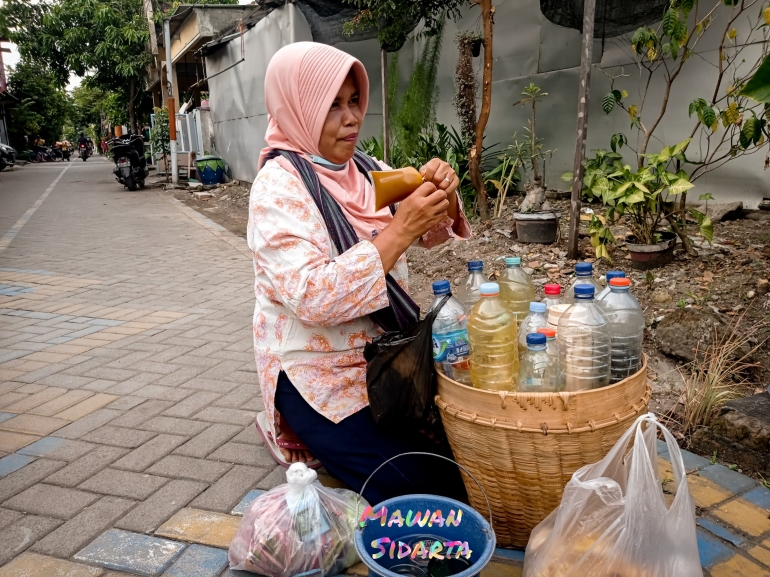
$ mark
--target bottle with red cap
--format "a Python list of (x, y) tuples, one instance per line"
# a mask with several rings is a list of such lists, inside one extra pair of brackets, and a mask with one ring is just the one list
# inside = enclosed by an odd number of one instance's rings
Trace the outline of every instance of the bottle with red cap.
[(541, 302), (545, 303), (547, 312), (552, 306), (563, 303), (561, 296), (561, 285), (554, 283), (548, 283), (544, 287), (545, 298)]
[(637, 372), (642, 364), (642, 344), (645, 325), (643, 310), (635, 297), (629, 292), (630, 282), (628, 278), (616, 277), (609, 281), (610, 292), (598, 304), (609, 321), (611, 342), (610, 351), (610, 382), (615, 383)]

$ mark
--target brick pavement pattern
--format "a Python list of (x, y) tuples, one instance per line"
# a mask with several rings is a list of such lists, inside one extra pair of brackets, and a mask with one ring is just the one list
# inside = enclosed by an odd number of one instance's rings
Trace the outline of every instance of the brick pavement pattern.
[[(97, 160), (70, 166), (36, 212), (9, 236), (7, 232), (61, 172), (61, 164), (25, 167), (0, 176), (0, 264), (0, 576), (112, 577), (142, 575), (241, 577), (249, 574), (226, 569), (226, 550), (248, 504), (263, 491), (285, 482), (284, 470), (274, 465), (252, 423), (262, 407), (252, 351), (253, 272), (248, 249), (242, 240), (162, 192), (150, 189), (129, 193), (112, 180), (107, 162)], [(770, 492), (749, 478), (686, 452), (689, 486), (697, 502), (699, 547), (705, 574), (713, 577), (749, 575), (770, 577)], [(520, 577), (523, 552), (499, 550), (482, 577)], [(670, 466), (661, 450), (660, 468), (665, 490), (672, 494)], [(331, 487), (338, 483), (323, 473), (318, 478)], [(362, 564), (347, 573), (366, 576)]]

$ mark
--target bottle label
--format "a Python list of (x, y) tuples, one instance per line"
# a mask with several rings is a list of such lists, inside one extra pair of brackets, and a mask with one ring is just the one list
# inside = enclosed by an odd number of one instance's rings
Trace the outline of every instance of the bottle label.
[(458, 363), (467, 363), (470, 352), (470, 348), (467, 330), (459, 330), (446, 333), (432, 335), (433, 353), (433, 358), (435, 362), (448, 362), (454, 365)]

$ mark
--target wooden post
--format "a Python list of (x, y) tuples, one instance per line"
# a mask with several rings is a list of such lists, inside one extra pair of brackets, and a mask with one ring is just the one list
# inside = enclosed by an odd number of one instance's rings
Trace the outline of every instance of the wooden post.
[(382, 109), (383, 131), (383, 157), (382, 161), (386, 164), (390, 165), (389, 111), (388, 106), (388, 78), (387, 74), (388, 62), (387, 51), (381, 47), (381, 65), (382, 95)]
[(583, 162), (585, 157), (587, 133), (587, 125), (594, 32), (594, 20), (596, 0), (584, 0), (584, 9), (580, 77), (576, 145), (573, 169), (573, 177), (571, 193), (570, 224), (569, 230), (568, 259), (578, 259), (578, 236), (580, 221), (581, 200), (584, 170)]

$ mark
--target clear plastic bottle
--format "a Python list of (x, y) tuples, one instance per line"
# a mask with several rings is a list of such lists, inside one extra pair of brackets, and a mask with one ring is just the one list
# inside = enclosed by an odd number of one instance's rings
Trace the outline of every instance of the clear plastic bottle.
[[(446, 376), (464, 384), (470, 384), (470, 348), (467, 329), (468, 318), (466, 310), (462, 303), (455, 298), (451, 296), (437, 315), (432, 326), (433, 357), (437, 370), (441, 370)], [(431, 310), (437, 306), (446, 294), (451, 294), (449, 281), (441, 280), (433, 283), (434, 300), (431, 306)]]
[(527, 338), (530, 333), (536, 333), (538, 329), (547, 326), (546, 307), (545, 303), (539, 302), (532, 302), (529, 306), (530, 313), (523, 321), (519, 327), (518, 337), (519, 353), (520, 358), (524, 355), (527, 349)]
[(471, 362), (470, 367), (471, 380), (474, 387), (489, 390), (516, 390), (518, 385), (519, 365), (517, 341), (517, 326), (515, 317), (499, 298), (500, 289), (498, 283), (484, 283), (480, 288), (481, 298), (471, 312), (467, 327), (470, 341)]
[(546, 310), (550, 309), (552, 306), (563, 303), (561, 296), (561, 286), (555, 283), (548, 283), (544, 287), (545, 298), (541, 302), (546, 303)]
[(519, 387), (519, 392), (555, 392), (559, 390), (558, 372), (557, 365), (552, 357), (547, 352), (546, 335), (539, 333), (531, 333), (526, 336), (527, 349), (521, 360)]
[(549, 355), (553, 356), (556, 359), (558, 359), (558, 343), (556, 337), (556, 330), (549, 327), (544, 327), (537, 330), (537, 332), (546, 336), (546, 349)]
[(626, 278), (615, 278), (610, 281), (610, 293), (598, 305), (605, 314), (609, 322), (611, 341), (610, 382), (615, 383), (637, 372), (642, 364), (642, 344), (645, 325), (643, 310), (635, 297), (629, 293), (630, 280)]
[(469, 276), (465, 284), (458, 289), (456, 293), (456, 298), (461, 301), (469, 312), (480, 298), (480, 287), (486, 280), (483, 273), (483, 261), (479, 260), (475, 260), (467, 262)]
[(518, 257), (507, 257), (505, 260), (506, 268), (502, 275), (498, 278), (498, 283), (500, 287), (500, 298), (514, 315), (516, 316), (517, 322), (520, 325), (529, 312), (529, 303), (535, 300), (535, 288), (530, 276), (521, 268), (521, 259)]
[(599, 294), (603, 288), (593, 277), (593, 267), (591, 263), (581, 262), (576, 264), (575, 269), (576, 277), (565, 293), (563, 299), (564, 303), (572, 304), (575, 299), (574, 288), (578, 285), (585, 285), (587, 284), (593, 286), (595, 290), (595, 294)]
[(600, 388), (609, 384), (610, 370), (610, 330), (609, 323), (605, 314), (594, 301), (595, 289), (592, 284), (578, 284), (575, 288), (575, 301), (560, 317), (557, 332), (557, 339), (559, 347), (559, 365), (562, 375), (563, 391), (575, 391)]
[(606, 281), (606, 285), (597, 295), (595, 299), (597, 303), (604, 299), (610, 292), (610, 281), (614, 278), (625, 278), (625, 272), (618, 270), (611, 270), (606, 273), (605, 277)]

